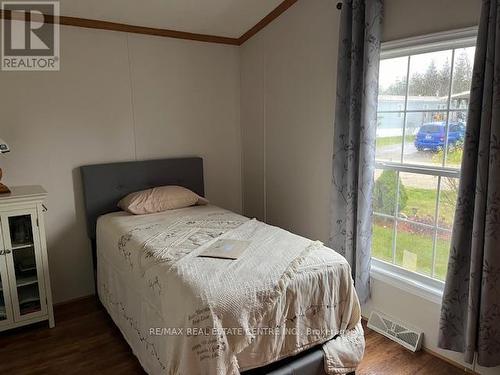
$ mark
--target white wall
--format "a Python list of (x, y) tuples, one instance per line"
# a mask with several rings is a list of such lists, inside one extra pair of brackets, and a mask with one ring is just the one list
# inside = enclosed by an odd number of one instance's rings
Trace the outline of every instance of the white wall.
[(0, 136), (9, 142), (13, 151), (0, 159), (0, 165), (4, 171), (4, 182), (8, 185), (41, 184), (49, 191), (47, 221), (49, 260), (55, 301), (59, 302), (93, 293), (93, 281), (90, 247), (86, 237), (79, 166), (91, 163), (196, 155), (205, 158), (206, 196), (215, 203), (236, 211), (241, 211), (241, 153), (239, 119), (239, 57), (237, 47), (69, 27), (61, 27), (61, 72), (0, 72)]
[(243, 170), (244, 190), (244, 211), (250, 216), (265, 217), (267, 221), (308, 237), (325, 241), (328, 237), (328, 221), (329, 183), (331, 179), (331, 157), (332, 152), (334, 96), (337, 49), (337, 34), (339, 13), (334, 2), (326, 0), (308, 0), (299, 2), (241, 47), (242, 84), (241, 103), (244, 165)]
[[(300, 0), (294, 6), (241, 47), (241, 120), (243, 143), (243, 190), (244, 212), (248, 215), (266, 219), (269, 223), (277, 225), (314, 239), (327, 240), (329, 221), (328, 213), (335, 97), (339, 13), (333, 0)], [(477, 25), (481, 0), (448, 0), (442, 1), (386, 0), (383, 40), (388, 40)], [(363, 308), (367, 316), (371, 309), (378, 309), (419, 327), (425, 332), (424, 346), (461, 364), (461, 355), (436, 349), (440, 306), (383, 282), (373, 279), (371, 302)], [(498, 374), (498, 369), (480, 369), (483, 374)]]
[(389, 41), (414, 36), (474, 26), (478, 25), (481, 4), (482, 0), (384, 0), (385, 8), (385, 16), (383, 28), (383, 41)]

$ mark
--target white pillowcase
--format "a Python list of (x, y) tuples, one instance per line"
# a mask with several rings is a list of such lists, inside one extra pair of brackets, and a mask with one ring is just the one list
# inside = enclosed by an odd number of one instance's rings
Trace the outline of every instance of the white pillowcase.
[(180, 186), (163, 186), (132, 193), (121, 199), (118, 204), (119, 208), (132, 214), (139, 215), (160, 212), (192, 206), (197, 204), (202, 205), (207, 204), (208, 200), (198, 195), (190, 190)]

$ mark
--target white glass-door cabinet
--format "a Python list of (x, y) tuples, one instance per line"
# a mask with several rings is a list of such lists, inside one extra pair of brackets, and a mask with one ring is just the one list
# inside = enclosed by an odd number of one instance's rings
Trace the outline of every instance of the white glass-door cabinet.
[(11, 188), (11, 194), (0, 194), (0, 331), (46, 320), (51, 328), (55, 326), (53, 311), (43, 214), (45, 210), (43, 203), (47, 194), (41, 186), (21, 186)]

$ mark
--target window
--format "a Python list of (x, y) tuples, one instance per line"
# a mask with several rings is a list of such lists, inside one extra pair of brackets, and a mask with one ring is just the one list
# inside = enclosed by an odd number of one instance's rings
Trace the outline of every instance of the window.
[(383, 43), (380, 65), (376, 152), (376, 164), (374, 198), (372, 254), (376, 264), (382, 264), (393, 272), (401, 271), (406, 275), (413, 275), (440, 284), (446, 277), (452, 226), (456, 203), (466, 123), (475, 47), (475, 29), (462, 32), (446, 33), (398, 42)]

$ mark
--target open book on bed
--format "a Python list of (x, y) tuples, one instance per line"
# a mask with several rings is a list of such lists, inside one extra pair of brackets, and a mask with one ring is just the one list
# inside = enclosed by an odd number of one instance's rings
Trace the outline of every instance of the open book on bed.
[(247, 248), (251, 242), (249, 241), (229, 239), (220, 239), (215, 242), (199, 255), (199, 257), (206, 257), (215, 258), (230, 259), (235, 260), (239, 258)]

